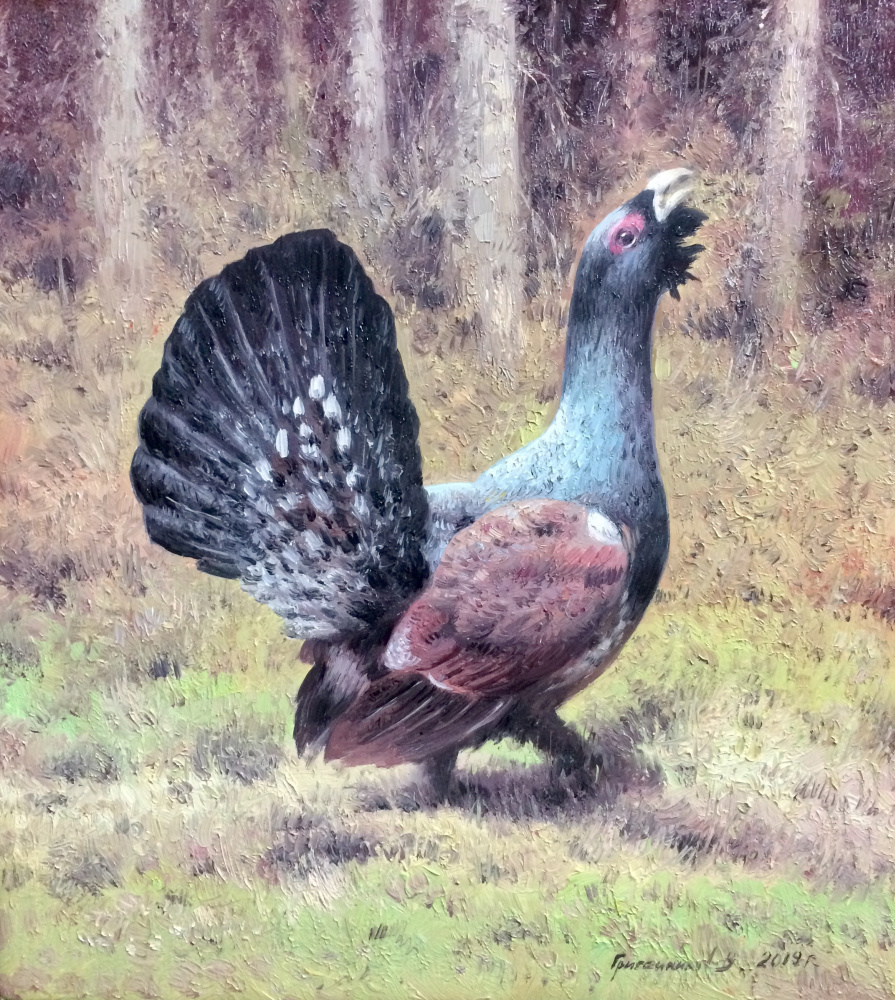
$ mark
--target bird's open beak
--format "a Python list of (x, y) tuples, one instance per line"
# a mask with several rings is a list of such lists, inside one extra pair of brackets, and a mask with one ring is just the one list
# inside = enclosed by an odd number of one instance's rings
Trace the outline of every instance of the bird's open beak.
[(694, 176), (693, 171), (687, 168), (675, 168), (660, 172), (647, 183), (646, 190), (653, 191), (653, 207), (656, 220), (661, 223), (665, 221), (674, 208), (678, 206), (686, 197), (692, 189)]

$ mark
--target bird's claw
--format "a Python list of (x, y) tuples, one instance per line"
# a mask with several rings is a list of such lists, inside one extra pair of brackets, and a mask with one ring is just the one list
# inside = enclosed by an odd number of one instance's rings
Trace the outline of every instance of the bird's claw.
[(603, 765), (603, 755), (595, 751), (586, 753), (560, 757), (556, 760), (554, 768), (554, 775), (559, 786), (569, 794), (576, 795), (593, 791), (597, 784)]

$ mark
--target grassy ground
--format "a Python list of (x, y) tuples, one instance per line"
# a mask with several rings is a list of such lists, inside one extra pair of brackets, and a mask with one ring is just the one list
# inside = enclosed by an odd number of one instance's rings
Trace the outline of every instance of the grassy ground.
[[(674, 526), (672, 556), (659, 598), (615, 668), (565, 710), (604, 747), (605, 771), (593, 796), (577, 800), (557, 793), (536, 753), (506, 742), (464, 757), (449, 805), (432, 809), (412, 768), (384, 772), (296, 762), (290, 745), (291, 699), (305, 668), (274, 617), (237, 590), (148, 545), (126, 481), (136, 416), (182, 294), (174, 288), (141, 328), (106, 320), (89, 295), (74, 314), (57, 300), (13, 289), (0, 302), (0, 540), (0, 841), (2, 876), (0, 995), (26, 998), (85, 997), (469, 998), (580, 997), (888, 997), (895, 994), (895, 822), (895, 686), (890, 668), (895, 636), (888, 622), (895, 488), (890, 470), (892, 417), (841, 386), (819, 402), (791, 379), (810, 345), (792, 338), (792, 368), (736, 377), (730, 347), (686, 334), (688, 303), (662, 314), (656, 361), (659, 437)], [(412, 349), (407, 315), (401, 325), (431, 479), (468, 476), (543, 427), (555, 405), (556, 334), (531, 326), (531, 366), (512, 393), (501, 392), (462, 357)]]
[[(288, 748), (289, 701), (298, 675), (291, 648), (265, 613), (246, 611), (235, 629), (229, 587), (204, 580), (193, 586), (207, 613), (190, 665), (158, 660), (147, 670), (131, 669), (112, 643), (73, 643), (59, 634), (27, 660), (6, 644), (1, 821), (4, 850), (3, 984), (7, 994), (24, 996), (312, 996), (577, 997), (598, 989), (613, 997), (663, 997), (679, 989), (696, 996), (889, 996), (893, 974), (892, 811), (895, 771), (881, 747), (893, 736), (878, 697), (890, 636), (876, 621), (831, 622), (821, 612), (768, 613), (756, 634), (750, 605), (700, 611), (657, 607), (615, 671), (569, 707), (568, 716), (595, 733), (607, 751), (605, 776), (594, 798), (583, 801), (556, 797), (532, 751), (502, 743), (467, 757), (449, 807), (428, 808), (413, 771), (344, 770), (295, 762)], [(630, 960), (703, 961), (711, 968), (666, 972), (611, 968), (620, 952)], [(820, 659), (803, 634), (827, 641)]]

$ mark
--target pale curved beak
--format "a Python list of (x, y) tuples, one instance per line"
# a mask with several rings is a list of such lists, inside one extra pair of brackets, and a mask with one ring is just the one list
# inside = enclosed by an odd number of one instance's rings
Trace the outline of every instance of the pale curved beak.
[(646, 185), (646, 190), (653, 191), (653, 209), (657, 221), (664, 222), (673, 209), (683, 201), (692, 189), (694, 176), (693, 171), (687, 168), (674, 168), (657, 173)]

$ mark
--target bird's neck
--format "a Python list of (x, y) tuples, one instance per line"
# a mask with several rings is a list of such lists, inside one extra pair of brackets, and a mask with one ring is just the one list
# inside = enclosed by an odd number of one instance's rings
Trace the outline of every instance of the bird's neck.
[(556, 421), (557, 431), (568, 439), (575, 437), (585, 446), (579, 456), (597, 496), (601, 495), (620, 517), (658, 505), (665, 510), (655, 444), (652, 402), (651, 357), (651, 335), (657, 300), (628, 303), (624, 309), (619, 302), (588, 301), (574, 295), (570, 315), (562, 398)]
[(629, 398), (634, 397), (651, 412), (652, 402), (651, 363), (652, 328), (656, 306), (647, 302), (642, 309), (629, 312), (619, 317), (588, 316), (582, 321), (576, 321), (573, 313), (570, 317), (563, 377), (562, 405), (583, 406), (583, 413), (590, 413), (599, 420), (618, 415), (618, 409), (612, 405), (611, 397), (620, 392)]

